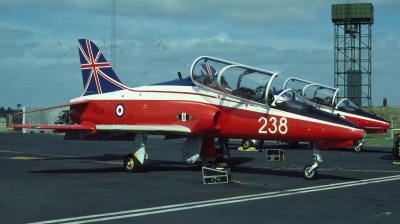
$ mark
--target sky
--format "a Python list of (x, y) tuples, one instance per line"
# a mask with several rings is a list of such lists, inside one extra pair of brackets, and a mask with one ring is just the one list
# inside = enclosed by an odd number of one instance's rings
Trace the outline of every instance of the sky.
[[(216, 1), (212, 0), (193, 1), (181, 0), (116, 0), (116, 45), (114, 69), (121, 81), (127, 86), (136, 87), (170, 80), (178, 78), (177, 72), (181, 72), (184, 77), (189, 76), (190, 66), (196, 58), (205, 55), (280, 73), (274, 84), (278, 90), (287, 78), (295, 77), (334, 87), (334, 25), (331, 19), (331, 5), (346, 3), (372, 3), (374, 7), (374, 23), (371, 27), (372, 39), (371, 62), (372, 106), (382, 106), (383, 98), (387, 99), (387, 106), (400, 106), (400, 0), (373, 0), (366, 2), (347, 1), (295, 0), (245, 0)], [(61, 1), (45, 0), (0, 0), (0, 107), (17, 109), (17, 104), (24, 106), (48, 106), (66, 103), (82, 94), (83, 88), (77, 43), (77, 39), (90, 39), (100, 48), (107, 60), (111, 63), (111, 42), (112, 0), (65, 0)]]

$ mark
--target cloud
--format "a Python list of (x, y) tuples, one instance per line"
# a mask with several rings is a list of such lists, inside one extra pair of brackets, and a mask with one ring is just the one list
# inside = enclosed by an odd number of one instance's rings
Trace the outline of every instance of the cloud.
[(52, 43), (44, 43), (40, 45), (38, 45), (30, 49), (29, 48), (29, 52), (33, 57), (49, 58), (53, 59), (67, 57), (75, 57), (78, 55), (76, 42), (72, 43), (73, 42), (67, 42), (62, 44), (58, 41), (52, 41)]
[[(176, 72), (180, 71), (185, 76), (189, 75), (190, 66), (197, 57), (207, 55), (267, 70), (278, 71), (280, 75), (278, 81), (293, 76), (333, 86), (334, 42), (333, 24), (330, 19), (331, 4), (342, 4), (343, 0), (322, 1), (318, 0), (281, 1), (237, 0), (225, 1), (147, 0), (117, 0), (117, 45), (115, 69), (121, 80), (129, 86), (145, 85), (177, 78)], [(3, 71), (0, 76), (10, 80), (7, 84), (0, 83), (0, 87), (6, 86), (11, 91), (19, 85), (24, 85), (19, 92), (30, 91), (49, 71), (53, 70), (34, 92), (37, 96), (29, 97), (32, 101), (49, 93), (52, 83), (66, 89), (61, 93), (76, 95), (81, 93), (82, 85), (76, 41), (81, 38), (89, 38), (97, 45), (110, 62), (111, 0), (68, 0), (60, 1), (55, 4), (48, 0), (20, 0), (18, 1), (0, 1), (0, 63)], [(396, 87), (387, 84), (387, 80), (394, 79), (400, 50), (399, 31), (395, 29), (400, 1), (396, 0), (370, 0), (375, 8), (375, 22), (372, 28), (372, 74), (374, 94), (384, 94), (378, 91), (384, 85), (389, 91), (396, 92)], [(19, 70), (21, 75), (15, 75)], [(47, 102), (51, 104), (60, 102)]]
[(15, 57), (19, 57), (24, 55), (27, 50), (37, 45), (38, 44), (33, 43), (21, 44), (15, 44), (14, 42), (8, 41), (0, 41), (0, 59), (4, 58)]
[[(300, 23), (309, 23), (317, 19), (316, 11), (317, 9), (313, 7), (315, 0), (297, 1), (281, 0), (283, 1), (270, 1), (248, 0), (245, 4), (240, 0), (235, 0), (229, 1), (229, 4), (223, 1), (206, 0), (200, 1), (174, 0), (165, 1), (163, 0), (138, 0), (134, 1), (126, 0), (118, 0), (116, 4), (118, 16), (135, 18), (143, 16), (147, 17), (189, 20), (195, 19), (218, 20), (223, 17), (235, 24), (243, 25), (256, 24), (262, 25), (269, 24), (283, 25), (291, 22)], [(24, 0), (18, 1), (9, 1), (0, 3), (1, 8), (9, 10), (20, 7), (41, 12), (75, 10), (80, 10), (96, 14), (111, 15), (111, 0), (87, 0), (83, 1), (69, 0), (63, 1), (56, 4), (49, 4), (49, 0), (38, 0), (34, 1)]]
[(26, 30), (14, 29), (7, 27), (0, 27), (0, 39), (22, 39), (27, 38), (33, 36), (33, 33), (29, 31)]

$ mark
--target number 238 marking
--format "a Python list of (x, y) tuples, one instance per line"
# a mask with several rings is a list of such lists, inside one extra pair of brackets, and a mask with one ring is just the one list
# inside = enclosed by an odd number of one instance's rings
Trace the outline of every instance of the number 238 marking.
[[(269, 120), (269, 122), (272, 122), (272, 129), (270, 126), (268, 129), (269, 133), (273, 134), (274, 134), (278, 131), (282, 134), (286, 134), (288, 130), (287, 123), (287, 119), (284, 117), (280, 118), (278, 126), (277, 123), (277, 118), (275, 117), (270, 117)], [(259, 130), (258, 132), (262, 134), (267, 134), (268, 132), (265, 130), (264, 129), (267, 125), (268, 124), (268, 120), (264, 117), (260, 117), (259, 120), (259, 122), (263, 122), (263, 124)]]

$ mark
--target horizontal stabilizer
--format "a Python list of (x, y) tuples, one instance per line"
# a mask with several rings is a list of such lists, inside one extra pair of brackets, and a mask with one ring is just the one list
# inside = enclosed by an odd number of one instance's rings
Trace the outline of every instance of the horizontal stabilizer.
[(85, 121), (78, 125), (66, 125), (58, 124), (60, 125), (54, 124), (55, 125), (47, 124), (16, 124), (12, 125), (12, 127), (19, 128), (38, 129), (50, 129), (54, 130), (58, 132), (63, 132), (67, 131), (74, 130), (91, 131), (92, 134), (96, 132), (96, 127), (93, 123)]
[(58, 105), (42, 108), (36, 110), (20, 112), (18, 113), (13, 114), (15, 115), (29, 113), (41, 111), (53, 109), (63, 107), (75, 105), (80, 105), (85, 104), (89, 102), (89, 100), (82, 100), (84, 101), (79, 101), (66, 103)]

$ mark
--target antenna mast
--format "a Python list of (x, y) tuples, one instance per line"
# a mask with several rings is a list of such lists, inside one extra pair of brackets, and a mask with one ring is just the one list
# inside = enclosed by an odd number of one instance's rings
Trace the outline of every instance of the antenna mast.
[(116, 66), (115, 62), (116, 40), (116, 0), (112, 0), (111, 3), (111, 24), (111, 65), (115, 71)]

